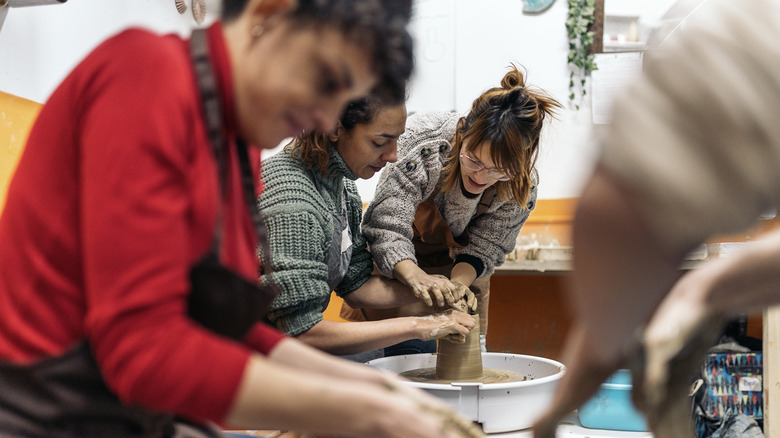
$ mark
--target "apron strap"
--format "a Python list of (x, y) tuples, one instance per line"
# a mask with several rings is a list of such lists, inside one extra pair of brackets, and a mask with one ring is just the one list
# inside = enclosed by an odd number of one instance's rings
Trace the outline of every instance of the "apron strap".
[(261, 255), (262, 261), (259, 274), (270, 274), (272, 271), (269, 241), (267, 235), (267, 227), (260, 214), (256, 197), (256, 190), (254, 184), (253, 174), (251, 170), (247, 146), (245, 142), (241, 137), (236, 139), (241, 170), (243, 190), (246, 204), (249, 210), (258, 243), (261, 249)]
[(212, 248), (215, 254), (219, 257), (223, 230), (223, 200), (225, 193), (226, 168), (225, 157), (226, 141), (223, 134), (222, 105), (219, 96), (215, 77), (210, 62), (209, 57), (206, 31), (202, 29), (195, 29), (192, 33), (190, 44), (190, 51), (200, 94), (203, 113), (210, 144), (217, 163), (219, 194), (215, 231), (212, 241)]
[[(223, 107), (219, 94), (216, 78), (210, 63), (206, 29), (195, 29), (192, 33), (190, 47), (191, 55), (198, 83), (207, 131), (212, 150), (217, 162), (220, 199), (218, 203), (217, 218), (212, 246), (214, 252), (219, 256), (223, 231), (223, 204), (222, 199), (225, 195), (227, 174), (226, 151), (228, 144), (224, 134), (223, 113)], [(270, 256), (267, 239), (267, 230), (258, 210), (255, 187), (246, 142), (240, 138), (236, 138), (241, 173), (243, 194), (246, 205), (250, 214), (258, 243), (262, 248), (263, 262), (261, 266), (265, 273), (269, 273), (270, 268)]]
[(487, 211), (496, 193), (496, 189), (495, 185), (489, 187), (484, 191), (477, 209), (474, 215), (470, 221), (473, 220), (482, 215)]

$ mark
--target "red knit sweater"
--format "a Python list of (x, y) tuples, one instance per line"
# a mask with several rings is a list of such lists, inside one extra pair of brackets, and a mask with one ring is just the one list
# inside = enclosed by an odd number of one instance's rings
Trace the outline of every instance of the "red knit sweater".
[[(207, 138), (187, 42), (174, 35), (159, 36), (138, 29), (125, 31), (97, 47), (63, 82), (43, 108), (33, 128), (10, 188), (0, 225), (0, 358), (24, 364), (63, 353), (86, 338), (109, 386), (125, 402), (200, 419), (221, 420), (232, 403), (251, 348), (267, 354), (283, 336), (264, 324), (257, 324), (243, 345), (208, 332), (186, 317), (189, 268), (210, 248), (217, 207), (217, 170)], [(235, 148), (231, 143), (228, 192), (224, 207), (223, 263), (254, 281), (257, 277), (256, 239), (242, 195)], [(211, 55), (226, 109), (228, 134), (232, 138), (236, 127), (229, 60), (219, 23), (208, 29)], [(259, 164), (259, 151), (252, 149), (253, 164)]]

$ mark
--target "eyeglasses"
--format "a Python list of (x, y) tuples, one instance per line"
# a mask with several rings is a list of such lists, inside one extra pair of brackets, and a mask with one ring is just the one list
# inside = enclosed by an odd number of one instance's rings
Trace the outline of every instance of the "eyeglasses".
[(460, 154), (459, 156), (462, 165), (467, 169), (476, 172), (486, 169), (487, 176), (492, 179), (500, 181), (507, 181), (511, 179), (511, 174), (503, 169), (494, 168), (486, 168), (483, 163), (465, 154)]

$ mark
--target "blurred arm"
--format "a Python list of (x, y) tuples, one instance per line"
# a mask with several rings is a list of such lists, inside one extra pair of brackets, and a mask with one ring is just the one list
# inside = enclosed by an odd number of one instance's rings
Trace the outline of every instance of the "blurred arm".
[(574, 322), (564, 347), (563, 362), (567, 367), (567, 372), (557, 390), (553, 406), (535, 427), (535, 437), (553, 438), (559, 420), (585, 402), (605, 379), (622, 364), (624, 351), (631, 342), (636, 329), (644, 324), (679, 275), (679, 264), (690, 245), (680, 244), (676, 249), (662, 248), (643, 218), (639, 216), (633, 206), (637, 199), (613, 176), (599, 167), (588, 183), (579, 201), (574, 224), (574, 270), (569, 295)]

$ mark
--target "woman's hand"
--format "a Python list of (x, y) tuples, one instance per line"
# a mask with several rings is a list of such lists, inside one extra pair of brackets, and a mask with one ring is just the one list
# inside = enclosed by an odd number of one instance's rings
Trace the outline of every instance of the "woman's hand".
[(424, 302), (427, 306), (432, 307), (436, 305), (443, 308), (446, 305), (451, 307), (455, 305), (460, 297), (456, 297), (457, 287), (447, 277), (440, 275), (430, 275), (426, 273), (421, 269), (411, 260), (404, 260), (396, 264), (394, 270), (394, 274), (397, 279), (411, 288), (415, 296)]
[(475, 295), (468, 286), (456, 280), (450, 281), (455, 285), (456, 289), (455, 294), (457, 301), (452, 307), (463, 312), (476, 313), (478, 301)]
[[(398, 379), (392, 379), (387, 382), (387, 387), (394, 395), (398, 395), (406, 399), (411, 403), (416, 414), (422, 416), (433, 416), (439, 424), (440, 433), (445, 434), (449, 437), (466, 438), (474, 438), (485, 437), (480, 427), (454, 411), (440, 400), (425, 392), (404, 383)], [(412, 425), (405, 425), (415, 432), (420, 432), (418, 428)], [(405, 417), (402, 422), (406, 423), (409, 420)], [(405, 437), (410, 435), (399, 434)]]
[(445, 338), (454, 343), (464, 343), (468, 334), (476, 325), (474, 318), (470, 315), (466, 313), (452, 309), (449, 309), (443, 312), (420, 317), (416, 317), (416, 322), (420, 329), (421, 334), (420, 339), (425, 341)]

